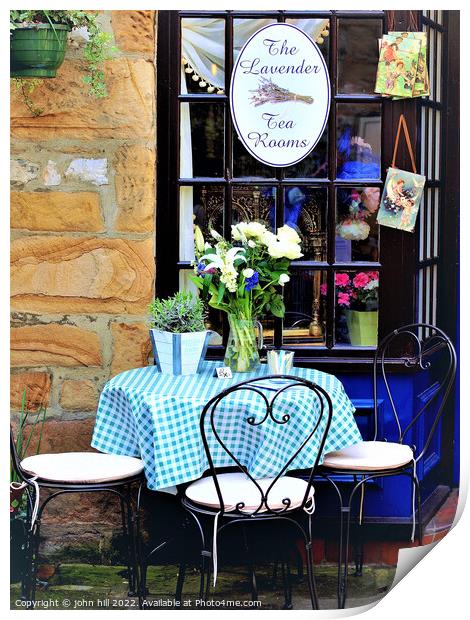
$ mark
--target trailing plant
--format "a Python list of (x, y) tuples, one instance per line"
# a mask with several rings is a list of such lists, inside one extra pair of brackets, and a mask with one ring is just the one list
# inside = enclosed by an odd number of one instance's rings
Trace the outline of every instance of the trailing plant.
[[(28, 453), (38, 454), (40, 450), (44, 424), (47, 412), (46, 406), (40, 406), (36, 412), (29, 412), (27, 408), (26, 395), (26, 389), (23, 390), (18, 428), (15, 443), (17, 453), (20, 461), (24, 459)], [(12, 499), (10, 506), (10, 512), (17, 512), (21, 510), (23, 502), (21, 497)], [(19, 483), (20, 481), (12, 463), (10, 464), (10, 483)], [(38, 438), (32, 443), (36, 428), (38, 428)], [(28, 424), (28, 429), (26, 430), (26, 424)]]
[[(111, 44), (112, 36), (108, 33), (104, 32), (97, 21), (97, 14), (89, 11), (73, 10), (63, 10), (59, 11), (47, 10), (38, 11), (34, 10), (11, 10), (10, 15), (10, 30), (22, 27), (33, 27), (39, 24), (49, 24), (52, 29), (59, 24), (67, 26), (71, 29), (86, 27), (89, 37), (84, 49), (84, 56), (87, 66), (87, 75), (83, 77), (83, 82), (89, 86), (89, 94), (97, 98), (102, 98), (108, 95), (102, 66), (105, 60), (111, 57), (116, 50)], [(27, 94), (31, 94), (35, 84), (29, 90)], [(18, 78), (22, 82), (26, 82), (22, 78)], [(31, 109), (25, 98), (26, 105)], [(24, 89), (22, 85), (23, 95), (24, 97)]]
[(151, 315), (152, 327), (159, 331), (165, 331), (175, 333), (185, 333), (196, 332), (205, 330), (204, 321), (204, 307), (202, 301), (189, 292), (181, 291), (166, 299), (156, 299), (150, 304), (149, 309)]
[(36, 106), (30, 96), (41, 82), (40, 78), (33, 78), (29, 79), (21, 78), (15, 77), (17, 78), (13, 78), (16, 87), (21, 93), (24, 102), (26, 106), (34, 117), (40, 116), (43, 112), (43, 108)]

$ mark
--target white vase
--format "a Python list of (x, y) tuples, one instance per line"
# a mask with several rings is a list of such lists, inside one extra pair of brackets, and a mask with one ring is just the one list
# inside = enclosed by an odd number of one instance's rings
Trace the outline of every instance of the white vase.
[(162, 332), (151, 328), (150, 333), (156, 366), (163, 374), (178, 375), (187, 375), (196, 374), (201, 368), (212, 332), (207, 330), (198, 332), (186, 333), (181, 333)]

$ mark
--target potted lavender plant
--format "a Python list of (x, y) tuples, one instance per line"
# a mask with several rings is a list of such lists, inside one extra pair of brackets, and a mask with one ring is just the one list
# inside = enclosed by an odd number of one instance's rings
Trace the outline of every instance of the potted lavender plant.
[(203, 361), (212, 331), (205, 329), (204, 320), (204, 309), (202, 301), (189, 292), (180, 291), (167, 299), (156, 299), (150, 304), (151, 324), (150, 335), (154, 352), (155, 364), (162, 373), (176, 375), (188, 375), (197, 373)]

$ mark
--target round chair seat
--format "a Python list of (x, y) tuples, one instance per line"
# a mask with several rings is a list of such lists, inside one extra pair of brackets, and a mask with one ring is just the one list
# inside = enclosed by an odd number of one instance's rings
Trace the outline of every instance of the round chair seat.
[(378, 441), (365, 441), (325, 455), (322, 465), (328, 468), (342, 470), (356, 470), (373, 471), (399, 468), (409, 463), (413, 460), (413, 452), (409, 446), (401, 444)]
[[(224, 503), (225, 512), (233, 511), (240, 503), (244, 502), (244, 507), (240, 508), (240, 512), (252, 513), (258, 509), (262, 500), (260, 491), (249, 477), (241, 472), (218, 474), (217, 479), (220, 487)], [(287, 507), (283, 500), (288, 498), (291, 502), (287, 510), (292, 510), (301, 506), (307, 487), (307, 482), (299, 478), (284, 476), (277, 481), (268, 493), (267, 502), (269, 509), (278, 510)], [(220, 504), (212, 475), (199, 479), (188, 486), (185, 492), (186, 497), (193, 502), (210, 508), (219, 509)], [(256, 480), (264, 493), (273, 482), (274, 478), (264, 478)], [(311, 486), (310, 493), (312, 504), (308, 511), (313, 510), (313, 496), (314, 490)], [(258, 512), (266, 512), (268, 508), (264, 505)]]
[(142, 472), (144, 468), (142, 461), (138, 458), (90, 452), (70, 452), (72, 453), (41, 454), (28, 457), (21, 461), (21, 467), (29, 474), (33, 475), (42, 480), (78, 484), (87, 484), (111, 482), (136, 476)]

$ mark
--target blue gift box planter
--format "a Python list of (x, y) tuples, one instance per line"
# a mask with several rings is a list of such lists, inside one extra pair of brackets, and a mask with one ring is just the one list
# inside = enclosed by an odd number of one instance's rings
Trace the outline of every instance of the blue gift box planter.
[(155, 364), (159, 370), (164, 374), (179, 375), (189, 375), (198, 373), (201, 365), (204, 360), (207, 348), (212, 332), (208, 331), (185, 333), (162, 332), (151, 328), (150, 333), (153, 349)]

